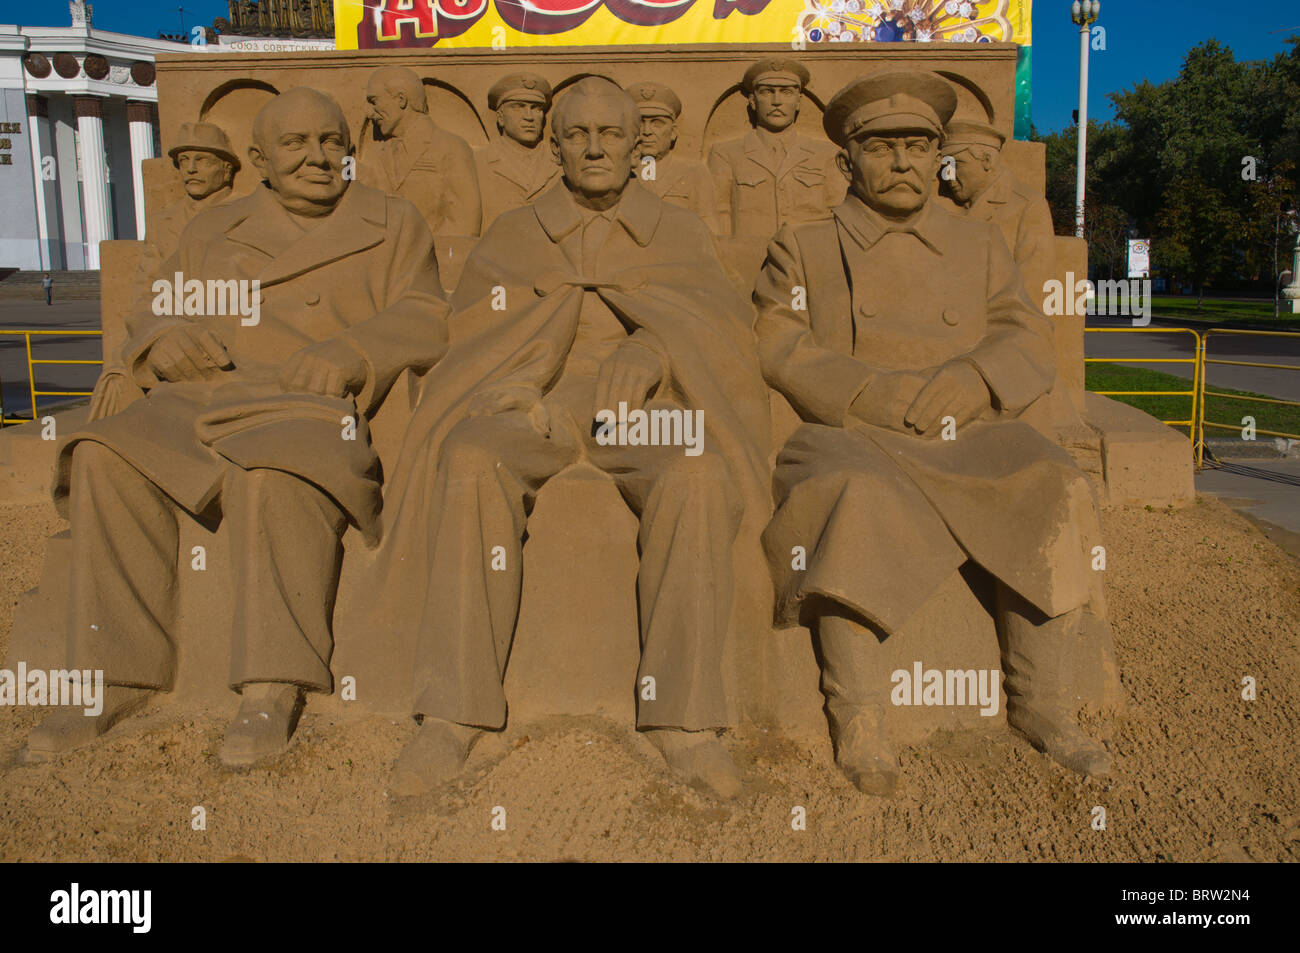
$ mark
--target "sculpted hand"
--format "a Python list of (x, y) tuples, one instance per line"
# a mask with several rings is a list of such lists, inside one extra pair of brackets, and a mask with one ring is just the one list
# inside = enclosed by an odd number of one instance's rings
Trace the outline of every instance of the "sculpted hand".
[(619, 402), (626, 402), (629, 410), (640, 409), (649, 393), (660, 383), (662, 376), (662, 367), (658, 356), (648, 348), (639, 344), (623, 344), (602, 363), (598, 377), (593, 416), (606, 409), (617, 412)]
[(991, 394), (985, 381), (973, 365), (963, 361), (954, 361), (941, 367), (922, 390), (905, 414), (905, 422), (922, 434), (935, 430), (945, 416), (953, 416), (958, 428), (976, 419), (991, 406)]
[(541, 391), (529, 385), (506, 385), (481, 391), (470, 399), (467, 409), (467, 416), (472, 417), (497, 415), (517, 411), (525, 413), (534, 430), (545, 437), (550, 431), (550, 420), (549, 413), (543, 404)]
[(849, 407), (849, 413), (857, 419), (869, 424), (898, 431), (907, 431), (903, 416), (930, 379), (924, 374), (908, 372), (879, 373)]
[(348, 345), (338, 340), (326, 340), (305, 347), (292, 354), (282, 368), (279, 379), (281, 388), (287, 392), (295, 392), (342, 398), (358, 393), (365, 384), (367, 373), (366, 363), (360, 354)]
[(170, 329), (158, 337), (149, 348), (147, 365), (157, 378), (164, 381), (196, 381), (208, 379), (234, 366), (228, 352), (212, 333), (196, 324), (188, 323)]

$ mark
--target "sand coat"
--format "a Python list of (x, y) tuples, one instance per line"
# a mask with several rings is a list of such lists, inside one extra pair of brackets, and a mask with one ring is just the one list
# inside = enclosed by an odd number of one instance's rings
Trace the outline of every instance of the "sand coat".
[[(786, 227), (773, 240), (755, 291), (759, 345), (765, 376), (806, 421), (779, 456), (775, 481), (779, 509), (763, 536), (778, 593), (778, 623), (794, 623), (804, 597), (815, 594), (839, 601), (888, 633), (898, 630), (960, 564), (972, 559), (1051, 617), (1087, 602), (1089, 579), (1080, 539), (1096, 509), (1091, 487), (1068, 455), (1016, 417), (1049, 390), (1055, 375), (1051, 325), (1027, 296), (1014, 263), (996, 227), (946, 212), (931, 201), (910, 229), (894, 229), (851, 194), (829, 221)], [(890, 385), (883, 372), (928, 372), (957, 358), (978, 369), (993, 397), (993, 407), (949, 441), (918, 435), (901, 422), (924, 377), (910, 388)], [(868, 387), (897, 426), (874, 426), (849, 415), (850, 406)], [(807, 569), (791, 564), (796, 545), (807, 550)], [(794, 307), (796, 287), (806, 288), (806, 310)]]
[(482, 221), (485, 229), (504, 212), (529, 204), (560, 177), (560, 169), (545, 142), (529, 150), (504, 136), (499, 136), (487, 145), (475, 151), (474, 155), (482, 206)]
[(712, 149), (707, 164), (714, 181), (719, 234), (768, 240), (783, 224), (825, 219), (845, 195), (846, 180), (836, 167), (835, 158), (838, 150), (832, 143), (788, 132), (780, 137), (787, 150), (782, 160), (776, 161), (767, 144), (773, 138), (752, 130), (740, 138), (721, 143)]
[[(110, 447), (188, 511), (200, 514), (219, 496), (226, 467), (271, 468), (289, 472), (326, 490), (370, 540), (376, 539), (381, 502), (379, 464), (368, 439), (365, 418), (375, 411), (403, 369), (427, 370), (447, 347), (446, 310), (428, 226), (411, 203), (353, 182), (329, 217), (304, 234), (267, 188), (198, 216), (184, 231), (178, 251), (160, 270), (165, 277), (180, 272), (185, 279), (260, 280), (260, 321), (245, 327), (241, 315), (158, 316), (149, 297), (138, 302), (121, 355), (126, 369), (147, 396), (65, 438), (59, 450), (55, 486), (56, 503), (67, 496), (72, 450), (79, 441), (92, 440)], [(276, 380), (281, 366), (299, 348), (326, 339), (339, 339), (362, 355), (368, 371), (364, 387), (354, 400), (283, 393)], [(230, 353), (235, 368), (207, 382), (158, 382), (146, 364), (150, 347), (167, 329), (192, 320), (212, 331)], [(356, 418), (356, 440), (341, 439), (344, 416)]]
[[(644, 331), (665, 359), (667, 373), (655, 395), (704, 412), (705, 440), (722, 455), (747, 506), (763, 520), (770, 509), (767, 458), (770, 442), (768, 398), (761, 376), (751, 330), (752, 312), (729, 285), (713, 250), (712, 238), (698, 216), (662, 201), (634, 180), (627, 185), (602, 252), (602, 274), (579, 276), (559, 245), (581, 222), (562, 180), (526, 208), (506, 213), (491, 226), (468, 260), (454, 296), (448, 355), (427, 375), (386, 495), (385, 538), (380, 550), (377, 577), (398, 602), (414, 603), (409, 594), (425, 591), (430, 564), (431, 489), (440, 447), (450, 430), (465, 417), (469, 399), (487, 388), (524, 386), (547, 393), (559, 377), (575, 336), (584, 295), (597, 294), (632, 334)], [(505, 310), (493, 310), (496, 288), (504, 289)]]

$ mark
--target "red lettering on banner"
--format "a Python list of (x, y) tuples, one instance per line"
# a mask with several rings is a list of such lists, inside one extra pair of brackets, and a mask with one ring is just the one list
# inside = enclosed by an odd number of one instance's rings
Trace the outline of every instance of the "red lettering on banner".
[[(439, 40), (461, 35), (481, 19), (488, 9), (489, 0), (364, 0), (365, 11), (358, 26), (358, 46), (362, 49), (385, 47), (422, 47), (434, 45)], [(534, 35), (551, 35), (571, 30), (583, 24), (603, 5), (622, 21), (641, 26), (663, 25), (681, 17), (698, 0), (493, 0), (496, 10), (504, 22), (517, 31)], [(761, 12), (771, 0), (713, 0), (713, 19), (724, 19), (735, 11), (750, 16)]]

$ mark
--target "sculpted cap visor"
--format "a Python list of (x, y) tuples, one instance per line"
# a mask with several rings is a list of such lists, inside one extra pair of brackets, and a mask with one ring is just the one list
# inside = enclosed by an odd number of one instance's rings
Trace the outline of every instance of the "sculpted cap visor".
[(947, 124), (942, 141), (942, 148), (945, 153), (954, 152), (972, 146), (981, 146), (1000, 151), (1006, 140), (1006, 136), (995, 128), (985, 123), (969, 120), (953, 120)]
[(956, 94), (951, 85), (934, 73), (922, 71), (898, 71), (863, 77), (845, 86), (828, 102), (822, 125), (828, 137), (842, 147), (851, 139), (887, 133), (922, 132), (938, 138), (956, 110)]

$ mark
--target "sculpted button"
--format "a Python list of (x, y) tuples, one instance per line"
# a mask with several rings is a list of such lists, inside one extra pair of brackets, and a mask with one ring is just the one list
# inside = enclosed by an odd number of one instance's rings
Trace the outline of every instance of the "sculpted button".
[(945, 309), (942, 314), (942, 318), (945, 323), (950, 326), (956, 326), (960, 320), (960, 313), (953, 309)]
[(309, 306), (314, 306), (320, 303), (321, 297), (319, 293), (314, 293), (306, 299), (306, 304)]

